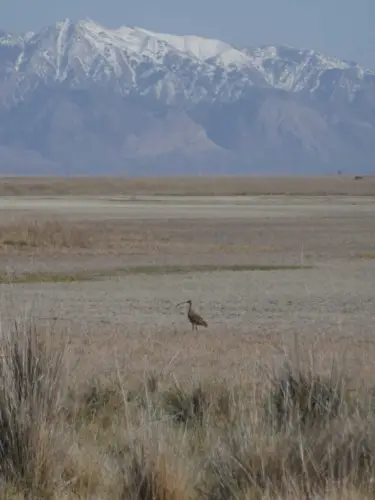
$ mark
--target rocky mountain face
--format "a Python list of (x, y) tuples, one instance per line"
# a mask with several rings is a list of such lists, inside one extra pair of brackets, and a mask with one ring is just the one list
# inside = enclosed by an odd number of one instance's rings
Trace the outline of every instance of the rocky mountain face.
[(375, 74), (353, 63), (329, 58), (311, 50), (300, 50), (288, 47), (237, 48), (221, 41), (192, 36), (178, 36), (155, 33), (138, 28), (125, 27), (109, 30), (91, 21), (73, 22), (66, 20), (37, 32), (18, 36), (0, 31), (0, 172), (19, 174), (132, 174), (301, 173), (370, 172), (375, 170)]

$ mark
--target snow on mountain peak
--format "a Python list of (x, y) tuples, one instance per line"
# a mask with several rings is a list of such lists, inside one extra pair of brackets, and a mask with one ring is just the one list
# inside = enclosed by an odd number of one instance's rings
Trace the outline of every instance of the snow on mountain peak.
[(140, 38), (144, 37), (155, 42), (160, 45), (160, 42), (164, 42), (168, 46), (183, 54), (203, 62), (210, 60), (214, 60), (221, 63), (226, 66), (233, 64), (248, 64), (248, 58), (240, 51), (235, 49), (229, 44), (219, 40), (205, 38), (194, 35), (176, 35), (153, 32), (145, 29), (137, 28), (122, 28), (118, 31), (125, 32), (129, 37), (130, 31), (134, 35)]
[[(99, 83), (112, 82), (121, 93), (126, 94), (135, 90), (143, 95), (163, 96), (169, 102), (179, 99), (191, 98), (196, 101), (203, 99), (214, 91), (215, 98), (232, 99), (241, 94), (245, 86), (265, 83), (263, 78), (255, 68), (246, 53), (236, 49), (224, 42), (191, 35), (183, 36), (158, 33), (142, 28), (125, 26), (115, 29), (108, 29), (88, 19), (75, 22), (65, 19), (24, 39), (24, 47), (14, 66), (16, 72), (35, 75), (46, 82), (55, 81), (61, 82), (65, 81), (74, 86), (88, 85), (94, 82)], [(180, 70), (185, 74), (189, 71), (189, 77), (181, 77)], [(232, 76), (236, 71), (236, 79)]]
[(327, 70), (336, 69), (343, 71), (349, 70), (361, 82), (368, 73), (355, 64), (328, 57), (311, 50), (301, 50), (285, 46), (268, 46), (238, 49), (223, 41), (192, 35), (180, 35), (160, 33), (137, 27), (122, 26), (114, 29), (109, 29), (89, 19), (75, 22), (67, 18), (36, 33), (28, 33), (22, 38), (0, 33), (0, 45), (16, 44), (14, 70), (22, 75), (34, 75), (46, 82), (56, 81), (61, 82), (65, 81), (74, 86), (86, 86), (92, 83), (110, 83), (123, 94), (134, 92), (144, 95), (153, 95), (170, 103), (180, 99), (189, 99), (195, 102), (205, 99), (233, 100), (240, 96), (251, 86), (272, 87), (294, 92), (305, 91), (315, 91), (321, 84), (321, 77)]
[[(177, 53), (181, 56), (192, 58), (202, 63), (210, 60), (222, 66), (243, 65), (249, 65), (248, 57), (241, 51), (234, 48), (229, 44), (219, 40), (206, 38), (193, 35), (176, 35), (156, 32), (138, 27), (131, 27), (125, 26), (115, 29), (106, 28), (91, 20), (79, 21), (76, 25), (78, 30), (87, 37), (91, 39), (92, 43), (97, 45), (98, 51), (102, 48), (103, 44), (107, 44), (116, 46), (120, 49), (134, 55), (145, 56), (160, 63), (164, 56), (171, 51)], [(56, 27), (59, 30), (65, 30), (73, 23), (68, 19), (57, 24)]]
[(362, 79), (365, 74), (370, 74), (371, 72), (363, 70), (360, 66), (354, 63), (337, 59), (337, 58), (325, 56), (319, 52), (309, 49), (297, 49), (292, 46), (264, 46), (245, 49), (246, 54), (251, 58), (253, 64), (271, 86), (285, 90), (297, 92), (308, 89), (313, 92), (320, 84), (320, 77), (322, 73), (328, 70), (354, 70), (358, 78)]
[(23, 40), (20, 36), (8, 33), (6, 33), (0, 30), (0, 45), (12, 47), (13, 46), (18, 46), (22, 45)]

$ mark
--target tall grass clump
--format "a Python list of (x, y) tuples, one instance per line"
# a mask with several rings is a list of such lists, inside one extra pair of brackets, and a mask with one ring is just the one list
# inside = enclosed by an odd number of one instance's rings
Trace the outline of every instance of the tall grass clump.
[(58, 249), (66, 249), (75, 248), (84, 249), (90, 246), (92, 238), (90, 232), (90, 228), (76, 224), (54, 220), (30, 220), (26, 219), (12, 224), (0, 226), (0, 241), (1, 245), (8, 248), (25, 249), (39, 248), (55, 250)]
[[(189, 468), (189, 459), (186, 455), (182, 461), (178, 451), (171, 443), (167, 449), (164, 448), (165, 432), (163, 436), (159, 437), (157, 444), (149, 443), (147, 447), (141, 443), (133, 444), (130, 454), (120, 464), (121, 476), (119, 496), (120, 500), (185, 500), (194, 498), (193, 495), (192, 480)], [(178, 436), (174, 436), (179, 446), (183, 446)]]
[(240, 409), (233, 424), (218, 436), (218, 442), (207, 461), (201, 482), (198, 487), (200, 497), (212, 500), (224, 500), (276, 498), (325, 498), (329, 492), (341, 492), (342, 496), (349, 487), (359, 493), (375, 495), (374, 478), (375, 443), (374, 438), (375, 421), (373, 413), (364, 414), (365, 401), (359, 391), (355, 390), (353, 394), (348, 388), (347, 378), (333, 368), (329, 374), (324, 376), (316, 371), (295, 366), (287, 360), (281, 372), (270, 377), (270, 384), (263, 387), (262, 393), (249, 410)]
[(269, 417), (277, 427), (315, 426), (322, 427), (332, 420), (349, 410), (348, 392), (346, 385), (347, 381), (343, 375), (337, 373), (334, 369), (325, 377), (310, 370), (301, 370), (296, 367), (288, 360), (283, 367), (282, 373), (272, 380), (272, 387), (268, 395), (267, 408)]
[(28, 318), (24, 320), (15, 320), (12, 325), (1, 330), (0, 385), (0, 474), (6, 482), (15, 484), (36, 495), (53, 488), (53, 475), (54, 459), (57, 448), (60, 425), (60, 416), (62, 408), (62, 386), (64, 362), (64, 349), (57, 349), (53, 347), (51, 332), (40, 336), (32, 319)]

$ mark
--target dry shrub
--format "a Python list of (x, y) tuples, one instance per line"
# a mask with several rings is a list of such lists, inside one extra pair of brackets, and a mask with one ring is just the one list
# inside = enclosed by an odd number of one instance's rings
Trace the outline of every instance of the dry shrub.
[(96, 378), (85, 385), (81, 391), (71, 391), (69, 404), (66, 411), (68, 421), (76, 426), (89, 424), (95, 422), (103, 428), (106, 428), (111, 425), (114, 416), (118, 415), (119, 413), (123, 414), (124, 406), (124, 399), (119, 382), (111, 380), (103, 381), (102, 379)]
[(192, 422), (202, 424), (204, 415), (208, 408), (207, 394), (201, 386), (197, 386), (190, 391), (187, 391), (180, 386), (180, 384), (175, 383), (171, 389), (166, 391), (163, 395), (163, 403), (164, 411), (176, 421), (185, 424)]
[(282, 498), (295, 495), (301, 498), (311, 498), (315, 495), (324, 495), (330, 490), (344, 490), (348, 485), (371, 493), (373, 487), (375, 442), (373, 414), (365, 419), (358, 408), (359, 400), (352, 404), (347, 392), (345, 377), (337, 375), (334, 371), (326, 378), (310, 371), (305, 373), (287, 364), (286, 372), (272, 382), (263, 418), (261, 407), (255, 408), (249, 413), (243, 410), (237, 413), (237, 420), (220, 435), (219, 441), (208, 461), (198, 489), (200, 497), (210, 500), (226, 500), (242, 498)]
[(2, 356), (0, 360), (0, 475), (7, 480), (21, 485), (29, 491), (45, 491), (51, 488), (54, 475), (52, 468), (57, 444), (56, 440), (60, 433), (62, 402), (62, 377), (64, 365), (64, 351), (52, 349), (51, 339), (38, 339), (38, 331), (30, 318), (23, 322), (15, 321), (12, 328), (6, 328), (2, 333)]
[(66, 249), (73, 248), (84, 249), (89, 247), (91, 243), (91, 235), (89, 230), (83, 226), (76, 224), (51, 220), (42, 221), (36, 220), (27, 220), (7, 226), (0, 226), (0, 242), (7, 247), (13, 247), (19, 249), (26, 248), (61, 249)]
[(85, 440), (74, 442), (64, 458), (63, 467), (61, 478), (65, 486), (64, 489), (69, 498), (84, 498), (115, 499), (119, 499), (119, 489), (122, 484), (115, 462), (103, 451), (95, 440), (95, 436), (91, 436), (91, 439), (86, 438)]
[(186, 446), (187, 442), (184, 432), (171, 428), (168, 422), (158, 423), (151, 426), (148, 421), (142, 434), (128, 435), (129, 441), (127, 446), (118, 454), (117, 459), (121, 482), (121, 489), (118, 497), (122, 500), (186, 500), (194, 498), (193, 480), (191, 462)]
[(272, 381), (272, 387), (266, 406), (269, 418), (279, 427), (312, 426), (322, 426), (348, 409), (348, 393), (346, 389), (347, 382), (344, 375), (339, 375), (333, 368), (329, 376), (323, 377), (310, 371), (296, 370), (288, 360), (284, 365), (283, 374)]
[[(157, 231), (144, 227), (140, 223), (136, 226), (130, 223), (125, 224), (115, 220), (107, 221), (94, 221), (86, 220), (74, 221), (53, 219), (49, 220), (24, 218), (18, 221), (4, 225), (0, 225), (0, 248), (7, 252), (52, 252), (72, 250), (85, 253), (91, 251), (108, 253), (119, 252), (133, 255), (153, 251), (167, 250), (170, 245), (169, 241), (163, 241), (163, 237)], [(172, 243), (178, 244), (177, 240)]]
[(181, 491), (178, 484), (174, 484), (173, 476), (170, 475), (164, 456), (159, 456), (156, 463), (149, 463), (142, 448), (140, 456), (134, 455), (132, 461), (125, 467), (123, 472), (124, 476), (124, 484), (121, 496), (124, 500), (181, 500), (184, 496), (184, 490)]
[(197, 381), (189, 388), (184, 387), (176, 381), (172, 385), (172, 386), (160, 394), (161, 403), (163, 411), (175, 421), (181, 423), (198, 425), (225, 424), (230, 422), (234, 419), (239, 407), (238, 403), (241, 396), (237, 393), (236, 389), (231, 387), (224, 381)]

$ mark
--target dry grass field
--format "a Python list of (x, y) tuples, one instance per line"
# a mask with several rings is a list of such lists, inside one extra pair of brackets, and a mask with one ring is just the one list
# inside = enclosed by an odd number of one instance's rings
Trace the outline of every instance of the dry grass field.
[(148, 178), (85, 177), (67, 178), (45, 177), (0, 177), (0, 196), (41, 196), (84, 195), (98, 196), (119, 195), (177, 195), (181, 196), (190, 195), (215, 196), (230, 195), (238, 196), (245, 195), (269, 195), (273, 194), (290, 195), (375, 195), (375, 176), (342, 176), (306, 177), (259, 177), (255, 176), (237, 177), (190, 177)]
[[(375, 199), (367, 180), (345, 181), (352, 186), (362, 184), (364, 191), (333, 194), (333, 180), (325, 197), (319, 189), (293, 186), (294, 197), (284, 193), (266, 196), (264, 180), (257, 180), (257, 191), (245, 196), (232, 181), (216, 180), (220, 188), (198, 192), (177, 180), (171, 197), (164, 185), (140, 180), (129, 189), (125, 181), (96, 193), (96, 182), (52, 180), (26, 183), (22, 178), (13, 194), (3, 179), (0, 191), (0, 309), (1, 316), (0, 399), (0, 498), (13, 499), (183, 500), (334, 499), (374, 499), (375, 489), (375, 321)], [(189, 298), (208, 323), (208, 328), (192, 332), (184, 307), (174, 305)]]

